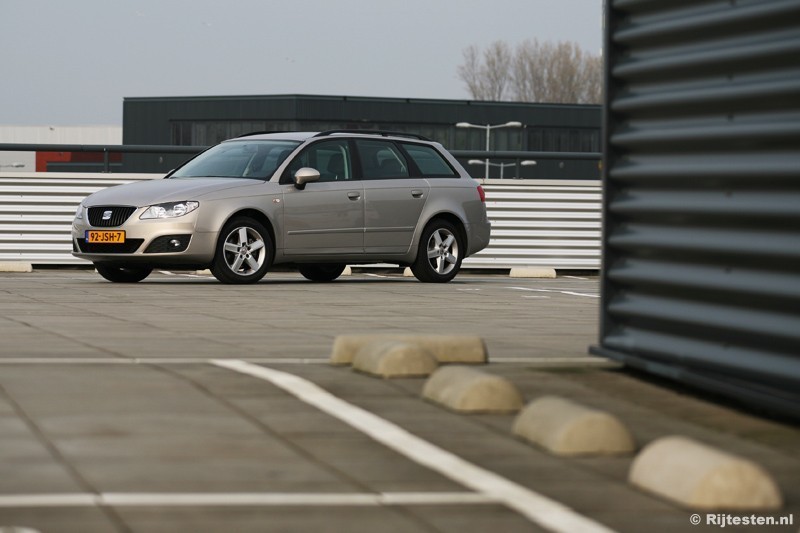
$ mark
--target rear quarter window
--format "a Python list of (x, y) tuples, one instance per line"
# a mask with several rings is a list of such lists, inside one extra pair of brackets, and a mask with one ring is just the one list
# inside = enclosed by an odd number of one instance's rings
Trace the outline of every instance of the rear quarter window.
[(454, 170), (440, 153), (435, 149), (429, 146), (403, 143), (403, 148), (419, 169), (421, 173), (424, 177), (439, 178), (454, 178), (459, 177), (458, 173)]

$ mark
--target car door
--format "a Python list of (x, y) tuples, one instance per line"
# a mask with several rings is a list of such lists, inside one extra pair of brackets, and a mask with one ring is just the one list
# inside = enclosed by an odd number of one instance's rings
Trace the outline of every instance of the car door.
[[(354, 178), (349, 142), (345, 138), (314, 143), (299, 154), (290, 163), (281, 178), (284, 206), (284, 253), (288, 256), (362, 254), (364, 247), (364, 193), (361, 183)], [(293, 173), (304, 167), (314, 168), (320, 172), (320, 181), (307, 184), (303, 190), (297, 189), (292, 182)]]
[(366, 254), (405, 254), (410, 247), (416, 226), (429, 193), (429, 185), (424, 178), (412, 176), (408, 162), (402, 151), (391, 141), (359, 139), (355, 141), (359, 158), (365, 201), (365, 224), (364, 245)]

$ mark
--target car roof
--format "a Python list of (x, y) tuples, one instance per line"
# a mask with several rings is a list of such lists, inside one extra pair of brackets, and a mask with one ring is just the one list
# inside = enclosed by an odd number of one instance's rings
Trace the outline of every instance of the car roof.
[(317, 137), (323, 137), (343, 134), (352, 136), (367, 137), (382, 136), (408, 140), (409, 139), (431, 142), (431, 140), (421, 135), (411, 133), (376, 130), (330, 130), (321, 132), (259, 132), (249, 133), (230, 140), (279, 140), (304, 141), (310, 138)]

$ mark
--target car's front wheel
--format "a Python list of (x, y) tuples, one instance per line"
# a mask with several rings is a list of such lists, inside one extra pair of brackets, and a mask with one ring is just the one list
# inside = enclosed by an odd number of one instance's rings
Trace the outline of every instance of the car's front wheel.
[(268, 230), (259, 222), (248, 217), (236, 217), (225, 224), (220, 234), (214, 259), (211, 268), (211, 272), (220, 282), (230, 284), (239, 284), (254, 283), (258, 281), (267, 273), (271, 260), (272, 246)]
[(120, 265), (101, 263), (93, 263), (97, 271), (103, 278), (109, 281), (119, 283), (133, 283), (141, 281), (150, 275), (153, 269), (151, 267), (135, 265)]
[(451, 281), (460, 271), (464, 248), (460, 241), (458, 232), (452, 224), (445, 220), (435, 220), (428, 224), (422, 234), (416, 259), (411, 266), (412, 273), (420, 282), (443, 283)]
[(299, 272), (306, 278), (312, 281), (319, 282), (329, 282), (338, 278), (345, 269), (346, 265), (338, 263), (328, 263), (324, 264), (302, 264), (298, 266)]

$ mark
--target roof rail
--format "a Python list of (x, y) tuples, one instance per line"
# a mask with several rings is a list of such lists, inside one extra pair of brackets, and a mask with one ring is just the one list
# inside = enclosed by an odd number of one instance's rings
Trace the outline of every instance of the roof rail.
[(321, 137), (339, 133), (348, 134), (352, 134), (375, 135), (387, 137), (390, 136), (407, 137), (432, 142), (432, 140), (422, 135), (411, 133), (378, 130), (360, 129), (334, 129), (318, 133), (313, 137)]
[(276, 133), (291, 133), (291, 132), (284, 130), (279, 130), (277, 131), (258, 131), (250, 132), (234, 137), (235, 138), (240, 138), (257, 135)]

